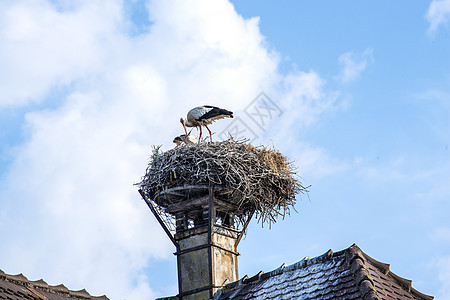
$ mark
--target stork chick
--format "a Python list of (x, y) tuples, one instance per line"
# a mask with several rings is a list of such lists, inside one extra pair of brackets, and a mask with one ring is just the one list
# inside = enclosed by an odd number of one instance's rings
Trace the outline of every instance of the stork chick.
[(190, 145), (198, 143), (198, 139), (193, 136), (189, 134), (188, 135), (184, 134), (174, 138), (173, 142), (176, 144), (176, 148), (177, 147), (185, 145)]

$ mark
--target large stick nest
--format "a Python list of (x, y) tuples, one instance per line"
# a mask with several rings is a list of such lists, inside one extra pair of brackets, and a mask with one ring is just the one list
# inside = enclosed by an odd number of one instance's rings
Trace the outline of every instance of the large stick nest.
[(197, 145), (188, 145), (161, 152), (159, 147), (155, 147), (145, 174), (139, 185), (146, 195), (161, 207), (167, 209), (170, 205), (183, 201), (190, 197), (198, 197), (202, 193), (207, 193), (207, 186), (214, 184), (217, 192), (215, 197), (228, 204), (227, 212), (235, 214), (241, 221), (254, 210), (262, 223), (275, 223), (278, 216), (285, 216), (296, 203), (296, 194), (307, 192), (307, 188), (302, 185), (294, 171), (294, 166), (287, 158), (276, 150), (263, 147), (255, 147), (242, 141), (237, 141), (230, 139), (222, 142), (204, 143)]

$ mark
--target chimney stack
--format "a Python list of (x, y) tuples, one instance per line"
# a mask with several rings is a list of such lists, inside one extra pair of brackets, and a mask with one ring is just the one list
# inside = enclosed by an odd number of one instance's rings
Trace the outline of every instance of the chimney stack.
[(212, 299), (215, 292), (226, 284), (238, 280), (238, 256), (237, 247), (252, 216), (250, 215), (246, 223), (238, 231), (234, 214), (230, 212), (230, 204), (215, 197), (215, 186), (191, 186), (184, 190), (177, 188), (177, 193), (186, 195), (184, 200), (165, 207), (165, 213), (175, 216), (175, 232), (173, 236), (165, 223), (161, 218), (155, 207), (142, 191), (140, 191), (142, 196), (176, 247), (178, 279), (179, 294), (171, 299)]

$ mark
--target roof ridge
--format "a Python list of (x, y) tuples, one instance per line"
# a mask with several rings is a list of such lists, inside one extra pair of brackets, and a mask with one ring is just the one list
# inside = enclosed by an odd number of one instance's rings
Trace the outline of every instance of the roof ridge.
[[(405, 290), (411, 293), (420, 299), (429, 300), (435, 299), (430, 295), (425, 294), (418, 291), (412, 287), (412, 280), (407, 279), (398, 275), (394, 273), (390, 270), (390, 265), (379, 261), (371, 257), (365, 253), (355, 244), (354, 244), (346, 250), (344, 250), (354, 256), (350, 257), (349, 263), (353, 263), (357, 258), (361, 259), (362, 266), (367, 273), (368, 278), (371, 282), (373, 291), (376, 293), (376, 289), (374, 288), (373, 281), (370, 277), (368, 271), (365, 267), (365, 262), (367, 261), (383, 273), (383, 274), (391, 276), (399, 285), (405, 288)], [(358, 276), (364, 276), (362, 273)], [(356, 277), (358, 274), (354, 273)], [(377, 297), (372, 299), (378, 299)], [(352, 270), (353, 273), (353, 267)]]
[(69, 295), (88, 299), (92, 296), (84, 289), (76, 291), (69, 291)]
[(9, 281), (10, 281), (21, 284), (24, 283), (28, 282), (27, 276), (26, 278), (21, 272), (20, 274), (14, 275), (9, 274), (5, 274), (5, 278)]
[(356, 281), (358, 288), (360, 291), (363, 299), (380, 299), (374, 285), (374, 283), (368, 271), (365, 266), (365, 261), (361, 251), (359, 247), (355, 244), (347, 249), (346, 256), (348, 262), (350, 266), (350, 269)]
[[(22, 273), (15, 275), (8, 274), (0, 269), (0, 280), (11, 282), (17, 284), (26, 288), (32, 293), (40, 295), (39, 291), (49, 292), (53, 294), (65, 295), (72, 297), (88, 299), (108, 299), (105, 295), (99, 296), (95, 296), (91, 295), (84, 289), (76, 291), (68, 289), (64, 284), (54, 285), (50, 285), (42, 279), (40, 279), (33, 281), (30, 280), (25, 276)], [(46, 299), (43, 295), (43, 299)]]
[(32, 285), (37, 286), (44, 288), (48, 288), (50, 286), (42, 279), (38, 279), (40, 280), (33, 281), (29, 281)]
[[(434, 297), (421, 293), (412, 288), (411, 281), (397, 275), (390, 271), (390, 265), (376, 260), (366, 254), (355, 244), (343, 250), (336, 252), (329, 250), (323, 254), (312, 258), (306, 257), (299, 261), (290, 265), (283, 264), (277, 268), (265, 273), (262, 270), (250, 278), (246, 275), (238, 281), (227, 284), (214, 295), (214, 299), (231, 299), (247, 289), (247, 287), (255, 285), (258, 286), (259, 282), (263, 282), (279, 275), (289, 272), (304, 269), (312, 266), (311, 274), (315, 273), (315, 265), (335, 263), (338, 268), (341, 265), (347, 265), (346, 269), (349, 277), (354, 283), (354, 292), (359, 294), (362, 299), (369, 300), (380, 299), (397, 292), (391, 288), (403, 290), (403, 293), (418, 299), (429, 300), (434, 299)], [(385, 280), (392, 283), (392, 286), (385, 286)], [(222, 298), (224, 294), (228, 298)]]

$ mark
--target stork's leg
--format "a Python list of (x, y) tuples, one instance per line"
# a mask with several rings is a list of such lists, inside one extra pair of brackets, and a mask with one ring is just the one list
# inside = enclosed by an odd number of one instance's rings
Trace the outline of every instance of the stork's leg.
[(203, 127), (199, 126), (200, 130), (200, 136), (199, 134), (198, 144), (200, 144), (201, 140), (202, 132), (202, 128)]
[(210, 140), (212, 143), (212, 134), (210, 130), (207, 125), (204, 126), (208, 129), (210, 136)]

